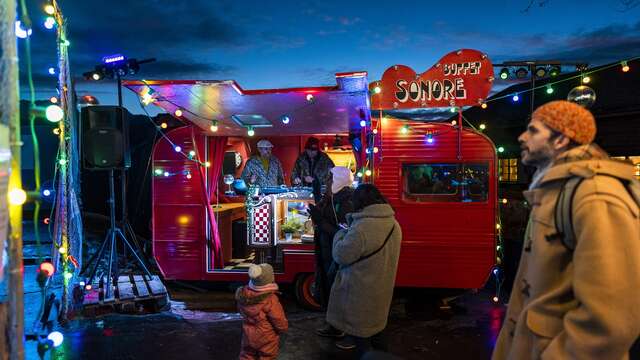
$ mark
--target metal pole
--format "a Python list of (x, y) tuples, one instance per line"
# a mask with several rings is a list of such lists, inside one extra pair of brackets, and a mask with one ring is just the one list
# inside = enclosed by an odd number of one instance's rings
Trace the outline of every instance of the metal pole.
[[(11, 157), (9, 161), (11, 170), (9, 177), (8, 190), (22, 188), (21, 173), (21, 147), (19, 103), (18, 63), (16, 38), (13, 31), (16, 17), (16, 4), (14, 0), (0, 1), (0, 31), (1, 43), (0, 84), (3, 91), (3, 95), (0, 101), (0, 130), (4, 131), (8, 124), (9, 136), (9, 146), (11, 153)], [(8, 268), (9, 286), (7, 320), (0, 318), (0, 327), (4, 331), (0, 336), (0, 340), (5, 343), (5, 334), (8, 334), (8, 358), (20, 360), (24, 358), (24, 318), (22, 252), (22, 205), (9, 205), (10, 232), (8, 248), (9, 264)], [(8, 324), (8, 328), (4, 328), (3, 324)], [(7, 355), (0, 354), (0, 358)]]
[(530, 115), (532, 114), (534, 110), (535, 92), (535, 64), (531, 64), (530, 66), (531, 80), (531, 94), (530, 111)]

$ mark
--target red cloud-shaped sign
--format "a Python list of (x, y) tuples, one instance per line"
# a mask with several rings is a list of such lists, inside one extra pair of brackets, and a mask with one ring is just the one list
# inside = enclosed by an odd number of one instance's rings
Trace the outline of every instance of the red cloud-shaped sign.
[(419, 75), (409, 67), (402, 65), (395, 65), (389, 68), (384, 72), (381, 80), (370, 84), (371, 98), (371, 108), (376, 110), (387, 109), (399, 109), (462, 106), (471, 106), (481, 104), (488, 96), (494, 80), (494, 73), (492, 64), (487, 55), (472, 49), (462, 49), (446, 55), (427, 71)]

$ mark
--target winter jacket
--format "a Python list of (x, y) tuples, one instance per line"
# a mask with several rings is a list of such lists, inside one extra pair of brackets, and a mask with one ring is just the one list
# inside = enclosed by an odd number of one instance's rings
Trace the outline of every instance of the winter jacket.
[(318, 181), (321, 186), (325, 184), (330, 175), (330, 169), (335, 166), (333, 162), (325, 152), (318, 151), (314, 161), (309, 157), (306, 151), (300, 154), (295, 163), (291, 175), (291, 179), (292, 183), (298, 177), (304, 185), (312, 185), (305, 183), (304, 177), (308, 176), (312, 177)]
[[(621, 182), (607, 174), (626, 179), (633, 179), (633, 165), (609, 159), (603, 151), (594, 146), (586, 145), (572, 149), (561, 155), (547, 171), (537, 187), (525, 192), (525, 196), (532, 208), (526, 231), (522, 255), (506, 315), (493, 355), (493, 359), (628, 359), (628, 350), (640, 333), (640, 232), (639, 209)], [(573, 176), (585, 178), (577, 189), (572, 206), (576, 248), (570, 252), (557, 235), (554, 222), (554, 207), (564, 181)]]
[(269, 165), (268, 169), (264, 169), (262, 162), (259, 156), (252, 156), (246, 163), (241, 176), (247, 185), (251, 185), (251, 179), (252, 175), (256, 175), (256, 179), (255, 184), (259, 185), (262, 188), (272, 186), (276, 186), (285, 184), (281, 162), (274, 156), (269, 157)]
[[(400, 226), (394, 217), (394, 210), (387, 204), (377, 204), (368, 206), (359, 212), (348, 214), (347, 219), (350, 225), (348, 229), (341, 229), (335, 235), (333, 247), (333, 258), (340, 266), (331, 290), (327, 314), (327, 322), (348, 334), (360, 337), (369, 337), (382, 331), (386, 326), (393, 293), (400, 250), (402, 235)], [(372, 253), (381, 247), (395, 224), (395, 228), (386, 245), (376, 254), (364, 260), (351, 264), (362, 257)]]
[(276, 294), (272, 291), (265, 291), (259, 292), (251, 289), (247, 286), (243, 286), (237, 290), (235, 296), (238, 306), (239, 312), (243, 318), (243, 330), (242, 347), (240, 359), (251, 359), (256, 358), (263, 359), (276, 358), (279, 350), (279, 334), (287, 331), (288, 327), (288, 323), (283, 309)]
[(320, 289), (320, 301), (325, 309), (328, 304), (329, 293), (335, 277), (335, 269), (332, 255), (333, 241), (335, 235), (339, 229), (338, 223), (346, 224), (346, 214), (353, 212), (352, 196), (353, 192), (353, 188), (349, 187), (344, 187), (330, 198), (331, 189), (328, 189), (323, 199), (316, 208), (312, 210), (312, 217), (315, 227), (314, 237), (316, 246), (316, 284), (319, 291)]

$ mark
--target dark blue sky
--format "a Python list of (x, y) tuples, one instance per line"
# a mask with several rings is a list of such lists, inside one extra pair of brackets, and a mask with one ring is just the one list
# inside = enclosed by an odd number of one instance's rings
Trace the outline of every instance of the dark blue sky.
[[(177, 1), (155, 0), (115, 0), (60, 1), (60, 5), (68, 20), (72, 73), (78, 76), (100, 62), (103, 56), (118, 53), (139, 59), (154, 57), (159, 61), (145, 66), (136, 77), (148, 79), (234, 79), (245, 89), (322, 85), (333, 85), (335, 71), (368, 70), (370, 80), (379, 79), (385, 69), (394, 64), (405, 64), (422, 73), (445, 54), (459, 48), (474, 48), (487, 53), (494, 63), (507, 60), (550, 59), (587, 62), (596, 65), (640, 55), (640, 6), (625, 10), (621, 0), (535, 0), (529, 11), (523, 12), (531, 0), (430, 2), (374, 1), (223, 1), (201, 0)], [(55, 95), (55, 79), (46, 74), (47, 68), (55, 64), (55, 35), (42, 27), (41, 1), (30, 0), (30, 14), (35, 26), (32, 37), (34, 72), (39, 98)], [(78, 94), (92, 93), (105, 105), (115, 101), (115, 85), (78, 80)], [(127, 106), (134, 112), (141, 112), (137, 106)], [(27, 83), (21, 82), (23, 94)], [(129, 105), (134, 96), (127, 95)]]

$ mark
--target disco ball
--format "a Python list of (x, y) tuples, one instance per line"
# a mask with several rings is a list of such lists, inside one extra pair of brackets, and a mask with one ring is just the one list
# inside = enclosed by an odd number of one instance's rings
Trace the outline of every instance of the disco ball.
[(585, 108), (589, 108), (595, 103), (596, 99), (596, 95), (595, 91), (591, 88), (585, 85), (581, 85), (574, 88), (570, 91), (567, 97), (567, 100), (576, 103)]

